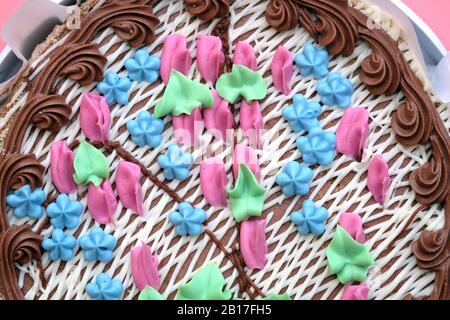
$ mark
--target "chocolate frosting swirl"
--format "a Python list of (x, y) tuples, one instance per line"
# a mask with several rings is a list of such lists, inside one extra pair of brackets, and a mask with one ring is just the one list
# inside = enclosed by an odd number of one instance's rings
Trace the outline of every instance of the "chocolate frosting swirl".
[(266, 12), (266, 19), (269, 24), (270, 25), (279, 31), (286, 31), (295, 28), (298, 23), (299, 25), (299, 15), (298, 17), (299, 8), (297, 4), (292, 0), (270, 0)]
[(196, 16), (200, 19), (204, 21), (210, 21), (216, 18), (223, 18), (228, 14), (230, 1), (228, 0), (184, 0), (185, 6), (188, 12)]

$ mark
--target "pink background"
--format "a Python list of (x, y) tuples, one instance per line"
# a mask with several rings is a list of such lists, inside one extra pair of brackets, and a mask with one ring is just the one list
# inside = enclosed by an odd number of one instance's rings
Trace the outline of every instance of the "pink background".
[[(449, 15), (450, 11), (450, 0), (402, 0), (407, 4), (432, 28), (444, 44), (450, 51), (450, 19)], [(8, 17), (19, 7), (23, 0), (0, 0), (0, 30)], [(0, 49), (4, 48), (4, 42), (0, 38)]]

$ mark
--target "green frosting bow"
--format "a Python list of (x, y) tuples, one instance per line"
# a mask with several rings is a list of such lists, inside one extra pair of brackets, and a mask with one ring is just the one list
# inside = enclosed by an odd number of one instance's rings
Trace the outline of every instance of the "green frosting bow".
[(252, 171), (244, 164), (239, 164), (238, 177), (234, 189), (228, 189), (227, 192), (233, 214), (237, 222), (240, 222), (251, 216), (255, 216), (260, 217), (263, 209), (264, 202), (266, 191), (259, 183)]
[(329, 267), (332, 274), (337, 274), (338, 279), (343, 285), (353, 281), (363, 282), (367, 277), (368, 269), (374, 262), (374, 260), (366, 246), (357, 242), (341, 227), (337, 225), (337, 229), (331, 242), (326, 251)]
[(101, 184), (104, 179), (108, 178), (109, 174), (109, 168), (107, 160), (101, 151), (100, 151), (87, 142), (83, 140), (78, 148), (75, 154), (74, 161), (74, 168), (75, 172), (74, 176), (74, 180), (77, 184), (81, 184), (86, 185), (92, 182), (97, 188)]
[(148, 286), (143, 290), (141, 291), (138, 297), (138, 300), (165, 300), (165, 298), (157, 291), (153, 288)]
[(157, 102), (154, 113), (155, 117), (160, 118), (169, 114), (176, 116), (183, 114), (191, 114), (194, 108), (203, 107), (213, 107), (214, 101), (213, 97), (209, 89), (206, 85), (193, 81), (185, 76), (181, 73), (175, 70), (172, 70), (167, 87), (166, 88), (163, 97)]
[(267, 94), (267, 87), (263, 78), (254, 71), (242, 65), (238, 65), (234, 64), (232, 70), (232, 72), (223, 74), (218, 80), (216, 84), (216, 89), (219, 95), (230, 103), (235, 103), (240, 96), (250, 103), (254, 100), (262, 100)]

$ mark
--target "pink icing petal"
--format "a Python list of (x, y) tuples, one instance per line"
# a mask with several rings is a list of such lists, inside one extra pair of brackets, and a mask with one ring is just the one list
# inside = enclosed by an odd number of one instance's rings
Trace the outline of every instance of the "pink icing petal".
[(215, 136), (225, 141), (229, 141), (231, 135), (227, 134), (227, 130), (231, 130), (233, 126), (233, 117), (231, 112), (229, 108), (228, 102), (220, 97), (215, 90), (212, 90), (212, 94), (214, 98), (214, 108), (203, 109), (204, 122), (205, 126), (208, 130), (212, 131)]
[(255, 175), (257, 179), (260, 179), (260, 168), (257, 155), (255, 151), (250, 147), (243, 144), (237, 144), (234, 150), (233, 161), (233, 175), (235, 179), (237, 179), (239, 164), (246, 164), (249, 168)]
[(185, 37), (176, 33), (171, 35), (167, 36), (164, 42), (161, 59), (160, 71), (162, 80), (167, 86), (172, 69), (174, 69), (186, 75), (187, 75), (191, 67), (192, 63), (192, 59), (189, 52), (187, 48), (187, 42)]
[(365, 236), (361, 217), (357, 214), (353, 213), (343, 213), (340, 217), (339, 221), (339, 225), (343, 228), (357, 241), (361, 243), (365, 243)]
[(214, 36), (200, 35), (197, 42), (197, 62), (198, 68), (202, 77), (205, 81), (215, 83), (217, 79), (219, 74), (220, 66), (224, 63), (225, 59), (222, 50), (222, 43), (219, 37)]
[(241, 223), (240, 232), (240, 247), (243, 258), (245, 263), (248, 268), (261, 270), (265, 266), (267, 261), (266, 256), (268, 249), (265, 234), (265, 219), (259, 219), (257, 220), (247, 220)]
[(228, 178), (226, 174), (223, 160), (219, 158), (209, 158), (211, 159), (206, 159), (201, 163), (200, 172), (200, 181), (202, 192), (205, 198), (210, 205), (220, 207), (226, 207), (227, 201), (226, 187), (228, 183)]
[(293, 56), (284, 46), (279, 46), (276, 51), (273, 59), (271, 67), (274, 86), (285, 95), (289, 94), (291, 90), (291, 82), (294, 72), (294, 66), (293, 68), (294, 60)]
[(190, 146), (198, 146), (200, 141), (200, 136), (204, 129), (204, 125), (202, 119), (202, 114), (200, 108), (195, 108), (190, 115), (184, 114), (177, 116), (172, 116), (172, 121), (174, 132), (175, 138), (179, 144), (184, 144)]
[(111, 119), (110, 110), (105, 98), (96, 94), (87, 92), (83, 96), (80, 108), (80, 127), (85, 136), (90, 139), (96, 141), (106, 142), (109, 138), (109, 131)]
[(236, 46), (235, 49), (233, 59), (233, 63), (236, 64), (243, 65), (253, 70), (256, 70), (257, 68), (256, 56), (254, 51), (251, 45), (244, 41), (239, 41)]
[(263, 125), (263, 121), (262, 114), (260, 108), (259, 102), (255, 100), (250, 105), (247, 101), (243, 100), (240, 107), (240, 126), (244, 132), (244, 136), (249, 140), (249, 144), (258, 148), (260, 148), (262, 144)]
[(114, 223), (114, 214), (117, 208), (117, 200), (115, 196), (111, 185), (106, 179), (99, 187), (95, 187), (93, 184), (89, 184), (88, 188), (87, 203), (88, 209), (91, 216), (94, 220), (101, 224), (110, 224)]
[(124, 207), (133, 210), (141, 216), (143, 215), (143, 205), (141, 183), (140, 185), (141, 171), (139, 166), (133, 163), (121, 160), (117, 168), (116, 179), (116, 186), (119, 197)]
[(368, 296), (369, 288), (366, 284), (362, 284), (358, 285), (349, 285), (345, 286), (343, 294), (341, 298), (341, 300), (368, 300)]
[(71, 193), (77, 190), (77, 186), (73, 180), (74, 170), (73, 164), (74, 156), (73, 152), (70, 149), (66, 141), (60, 141), (52, 144), (50, 152), (50, 166), (52, 181), (59, 193)]
[(349, 157), (356, 159), (357, 161), (361, 161), (363, 156), (363, 152), (366, 146), (369, 133), (369, 114), (366, 109), (359, 107), (354, 107), (346, 110), (342, 118), (336, 133), (336, 147), (337, 151)]
[(151, 248), (143, 243), (142, 244), (131, 249), (131, 256), (132, 276), (137, 287), (141, 292), (147, 286), (151, 287), (158, 291), (160, 288), (160, 279), (158, 267), (158, 261), (157, 257), (152, 255)]
[(372, 159), (369, 165), (368, 170), (367, 185), (369, 190), (372, 194), (375, 199), (379, 204), (384, 205), (385, 201), (386, 193), (389, 187), (391, 182), (389, 174), (389, 170), (388, 165), (380, 155), (375, 155)]

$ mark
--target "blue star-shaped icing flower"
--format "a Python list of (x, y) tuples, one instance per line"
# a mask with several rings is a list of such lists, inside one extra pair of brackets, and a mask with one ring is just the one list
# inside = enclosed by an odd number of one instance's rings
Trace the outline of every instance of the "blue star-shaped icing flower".
[(296, 132), (303, 130), (309, 131), (315, 127), (319, 127), (319, 122), (318, 117), (322, 111), (321, 107), (319, 103), (314, 101), (308, 102), (304, 96), (300, 94), (296, 94), (293, 99), (293, 105), (288, 107), (284, 108), (282, 113), (284, 118), (288, 121), (290, 127)]
[(104, 273), (100, 273), (97, 277), (95, 281), (90, 283), (86, 285), (86, 291), (90, 298), (97, 300), (119, 300), (123, 294), (124, 288), (122, 284), (119, 280), (111, 278), (108, 274)]
[(299, 232), (303, 235), (307, 235), (311, 233), (316, 235), (320, 235), (324, 233), (325, 229), (324, 223), (328, 216), (328, 211), (324, 208), (315, 206), (314, 202), (310, 200), (303, 201), (302, 211), (293, 212), (291, 216), (291, 220), (297, 227)]
[(170, 222), (175, 225), (175, 230), (178, 235), (183, 236), (191, 235), (192, 236), (197, 236), (202, 232), (203, 228), (202, 223), (207, 220), (207, 215), (205, 211), (201, 209), (197, 208), (193, 208), (189, 203), (183, 201), (179, 206), (177, 211), (171, 213), (169, 217)]
[(283, 169), (283, 170), (276, 178), (276, 182), (282, 189), (283, 194), (287, 196), (300, 195), (305, 195), (309, 192), (310, 184), (312, 180), (313, 176), (313, 172), (310, 168), (295, 161), (291, 161)]
[(150, 56), (146, 50), (142, 49), (136, 52), (134, 58), (130, 58), (126, 60), (124, 65), (127, 70), (129, 74), (129, 79), (136, 81), (147, 81), (151, 83), (157, 81), (160, 68), (160, 59), (156, 57)]
[(49, 252), (49, 256), (50, 260), (54, 261), (58, 260), (67, 261), (71, 260), (73, 257), (73, 252), (77, 242), (74, 236), (64, 234), (63, 230), (59, 229), (54, 229), (50, 238), (43, 240), (42, 245), (43, 249)]
[(107, 73), (104, 80), (97, 85), (97, 89), (106, 99), (109, 105), (113, 104), (115, 101), (119, 104), (124, 105), (128, 104), (128, 92), (131, 87), (131, 82), (128, 77), (122, 78), (117, 75), (118, 74), (112, 73)]
[(13, 211), (14, 215), (18, 218), (30, 217), (31, 218), (37, 219), (41, 217), (44, 211), (42, 205), (46, 199), (46, 194), (41, 188), (37, 188), (32, 191), (30, 185), (25, 185), (19, 189), (18, 189), (11, 194), (6, 197), (6, 202), (8, 206), (14, 209)]
[(164, 124), (162, 120), (154, 118), (148, 111), (141, 111), (137, 116), (136, 120), (132, 120), (128, 121), (127, 126), (132, 138), (132, 141), (141, 147), (148, 145), (154, 148), (160, 145), (162, 141), (161, 135), (164, 128)]
[(108, 234), (98, 227), (94, 227), (89, 234), (84, 236), (80, 237), (79, 242), (81, 248), (83, 249), (85, 258), (87, 261), (91, 261), (98, 260), (102, 262), (107, 262), (111, 260), (113, 256), (113, 251), (116, 245), (116, 240), (113, 235)]
[(325, 166), (331, 164), (333, 160), (335, 155), (336, 141), (336, 137), (333, 133), (324, 131), (321, 128), (317, 127), (312, 129), (306, 137), (299, 137), (296, 142), (299, 150), (302, 154), (303, 161), (308, 164), (317, 164)]
[(313, 75), (315, 79), (320, 79), (324, 77), (328, 74), (329, 55), (326, 49), (321, 49), (317, 47), (310, 43), (306, 45), (303, 53), (298, 53), (295, 57), (295, 62), (300, 68), (300, 72), (304, 77), (308, 76)]
[(166, 155), (162, 155), (158, 157), (158, 162), (161, 168), (163, 168), (165, 177), (167, 180), (171, 180), (176, 179), (181, 181), (186, 180), (189, 176), (189, 170), (193, 162), (193, 158), (191, 154), (183, 152), (177, 145), (171, 144), (168, 148), (168, 152)]
[(323, 103), (328, 106), (334, 106), (336, 105), (342, 108), (346, 108), (349, 107), (352, 101), (352, 96), (354, 91), (352, 83), (347, 79), (336, 73), (332, 73), (327, 76), (328, 77), (319, 83), (317, 87), (317, 91), (321, 97)]
[(50, 204), (47, 209), (47, 215), (51, 218), (50, 221), (53, 226), (57, 228), (66, 228), (71, 229), (76, 228), (79, 224), (81, 215), (83, 211), (83, 207), (81, 203), (77, 201), (72, 201), (67, 194), (61, 194), (57, 197), (56, 202)]

